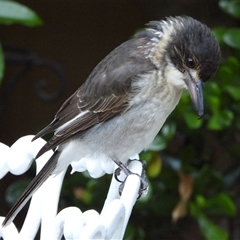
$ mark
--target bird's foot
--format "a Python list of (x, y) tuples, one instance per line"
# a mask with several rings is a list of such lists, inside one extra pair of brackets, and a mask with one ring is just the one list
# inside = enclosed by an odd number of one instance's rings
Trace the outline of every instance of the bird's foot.
[[(118, 164), (119, 167), (115, 170), (114, 175), (116, 180), (121, 183), (119, 187), (119, 193), (121, 196), (127, 177), (132, 174), (139, 176), (139, 177), (141, 180), (140, 188), (138, 194), (138, 200), (142, 195), (146, 195), (148, 188), (148, 184), (146, 176), (145, 168), (146, 166), (146, 162), (141, 160), (136, 159), (132, 160), (129, 159), (127, 163), (127, 167), (131, 161), (138, 161), (142, 163), (142, 171), (141, 175), (132, 172), (122, 163), (121, 162), (119, 163)], [(121, 174), (122, 171), (126, 176), (124, 180), (121, 180), (119, 177)]]

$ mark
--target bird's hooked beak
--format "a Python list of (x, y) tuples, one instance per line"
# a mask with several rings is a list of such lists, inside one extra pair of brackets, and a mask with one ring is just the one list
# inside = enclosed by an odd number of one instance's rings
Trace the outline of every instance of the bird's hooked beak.
[(203, 84), (201, 80), (195, 81), (190, 74), (189, 78), (185, 79), (185, 82), (193, 104), (196, 111), (200, 119), (203, 116), (204, 112), (204, 105), (203, 88)]

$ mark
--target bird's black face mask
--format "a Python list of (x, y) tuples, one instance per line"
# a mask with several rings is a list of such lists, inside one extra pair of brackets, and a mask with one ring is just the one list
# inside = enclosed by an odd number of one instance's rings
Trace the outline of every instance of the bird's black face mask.
[(216, 71), (219, 65), (221, 55), (219, 46), (215, 38), (208, 27), (203, 24), (200, 25), (197, 20), (191, 19), (187, 21), (183, 18), (179, 18), (180, 23), (176, 31), (173, 32), (171, 36), (172, 40), (169, 44), (167, 50), (172, 63), (185, 75), (184, 81), (188, 90), (195, 109), (199, 117), (203, 117), (204, 111), (203, 82), (207, 81), (212, 78)]

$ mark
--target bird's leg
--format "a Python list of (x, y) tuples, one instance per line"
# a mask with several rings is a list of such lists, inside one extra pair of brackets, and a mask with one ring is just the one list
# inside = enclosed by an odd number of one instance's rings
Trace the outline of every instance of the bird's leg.
[[(115, 160), (115, 163), (119, 166), (114, 172), (115, 179), (119, 182), (121, 182), (122, 184), (123, 181), (119, 179), (119, 177), (121, 173), (122, 170), (123, 172), (126, 176), (127, 176), (133, 173), (121, 162), (116, 162)], [(128, 166), (128, 163), (127, 164)]]
[[(125, 166), (122, 162), (116, 161), (115, 162), (119, 167), (115, 170), (114, 174), (115, 178), (118, 182), (121, 182), (121, 184), (119, 187), (119, 194), (121, 195), (122, 192), (125, 184), (125, 182), (128, 176), (132, 174), (139, 176), (141, 180), (141, 184), (140, 186), (138, 200), (143, 194), (145, 195), (148, 188), (148, 186), (145, 169), (146, 165), (146, 162), (141, 160), (136, 159), (132, 160), (130, 158), (127, 162), (127, 166)], [(141, 175), (140, 175), (136, 173), (131, 172), (127, 167), (130, 163), (132, 161), (138, 161), (142, 163), (142, 171)], [(122, 170), (126, 177), (123, 181), (119, 179), (119, 174), (120, 176)]]

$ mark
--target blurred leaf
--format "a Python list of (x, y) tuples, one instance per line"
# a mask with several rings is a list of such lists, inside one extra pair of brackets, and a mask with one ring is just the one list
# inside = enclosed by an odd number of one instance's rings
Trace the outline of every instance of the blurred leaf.
[(228, 57), (227, 62), (226, 61), (227, 66), (231, 68), (231, 69), (234, 74), (238, 74), (239, 73), (240, 65), (240, 64), (237, 58), (233, 56), (229, 56), (231, 57)]
[(236, 18), (240, 18), (240, 2), (235, 0), (221, 0), (220, 2), (219, 0), (219, 5), (222, 10), (232, 16)]
[(180, 180), (179, 187), (179, 191), (180, 195), (183, 200), (189, 200), (190, 196), (191, 197), (193, 189), (194, 178), (191, 176), (183, 173), (179, 173)]
[[(230, 216), (234, 216), (236, 213), (236, 207), (233, 201), (230, 197), (230, 196), (225, 193), (219, 193), (207, 199), (206, 203), (207, 211), (210, 214), (223, 215)], [(210, 212), (211, 211), (213, 212)]]
[[(211, 96), (212, 96), (217, 95), (218, 97), (221, 93), (222, 92), (219, 86), (219, 84), (216, 84), (218, 83), (212, 81), (211, 83), (210, 81), (207, 85), (207, 87), (208, 88), (204, 89), (205, 97), (208, 98)], [(210, 95), (210, 96), (207, 96), (208, 92)]]
[(235, 86), (228, 85), (226, 88), (226, 91), (230, 94), (233, 99), (237, 101), (240, 100), (240, 85), (239, 87)]
[(17, 181), (13, 183), (7, 188), (5, 196), (6, 202), (11, 205), (13, 205), (23, 192), (26, 188), (30, 182), (32, 180), (28, 179), (23, 180)]
[(188, 202), (192, 194), (193, 188), (193, 184), (194, 180), (192, 176), (180, 172), (179, 174), (180, 180), (179, 184), (179, 188), (178, 188), (181, 199), (180, 200), (172, 212), (172, 218), (173, 222), (175, 222), (179, 219), (185, 216), (187, 213)]
[(135, 228), (130, 224), (128, 224), (124, 235), (124, 239), (129, 240), (135, 239), (133, 238), (136, 237), (136, 228)]
[(220, 240), (227, 240), (228, 238), (228, 234), (227, 232), (216, 225), (211, 221), (203, 214), (200, 214), (197, 219), (198, 221), (199, 226), (202, 233), (205, 237), (207, 240), (211, 240), (215, 239)]
[(141, 160), (143, 160), (147, 162), (147, 163), (150, 162), (152, 155), (152, 151), (145, 151), (141, 152), (139, 156)]
[(221, 111), (221, 118), (222, 124), (225, 128), (226, 127), (230, 126), (234, 117), (233, 113), (232, 111), (228, 109), (225, 109)]
[(167, 144), (168, 141), (173, 138), (174, 134), (175, 136), (176, 128), (175, 123), (166, 123), (162, 128), (160, 134), (156, 136), (154, 140), (150, 146), (149, 146), (148, 150), (153, 151), (160, 151), (166, 148)]
[(175, 123), (171, 122), (173, 123), (168, 123), (164, 124), (164, 125), (161, 130), (161, 135), (163, 136), (168, 140), (170, 140), (175, 135), (176, 131), (176, 127)]
[(167, 144), (167, 142), (165, 138), (160, 135), (157, 135), (152, 143), (149, 147), (148, 150), (153, 151), (160, 151), (166, 148)]
[(208, 97), (207, 102), (209, 108), (210, 106), (210, 110), (211, 109), (213, 113), (218, 113), (220, 106), (220, 98), (218, 96), (212, 95)]
[(199, 207), (199, 206), (194, 203), (191, 203), (190, 206), (190, 212), (191, 214), (198, 222), (199, 227), (202, 233), (207, 240), (227, 240), (228, 238), (228, 233), (216, 225), (211, 221), (206, 216)]
[(240, 49), (240, 29), (236, 28), (231, 28), (233, 29), (228, 29), (224, 35), (223, 38), (224, 42), (231, 47), (238, 49)]
[(204, 196), (202, 195), (197, 195), (195, 199), (195, 201), (198, 207), (201, 209), (205, 207), (206, 207), (206, 200)]
[(173, 172), (178, 172), (180, 171), (182, 167), (182, 163), (181, 159), (170, 157), (172, 156), (164, 156), (162, 159), (163, 162), (172, 169), (175, 171)]
[(174, 223), (178, 221), (179, 219), (184, 217), (185, 215), (186, 217), (187, 211), (188, 201), (186, 201), (181, 199), (175, 207), (173, 211), (172, 212), (172, 220)]
[(202, 195), (206, 193), (204, 192), (211, 189), (218, 189), (223, 184), (223, 180), (219, 172), (215, 171), (212, 169), (210, 169), (207, 165), (203, 167), (202, 167), (195, 179), (194, 189), (195, 193), (195, 194), (200, 195), (198, 194)]
[(231, 125), (234, 116), (232, 112), (233, 111), (227, 110), (229, 109), (225, 109), (220, 112), (217, 112), (213, 114), (208, 123), (208, 128), (212, 130), (220, 130)]
[(222, 128), (221, 120), (220, 117), (219, 113), (215, 113), (215, 115), (214, 113), (208, 122), (208, 128), (212, 130), (221, 130)]
[(162, 168), (162, 161), (158, 153), (157, 152), (153, 152), (152, 155), (151, 159), (147, 166), (147, 175), (151, 178), (157, 177), (160, 173)]
[(212, 31), (217, 40), (220, 45), (222, 45), (224, 43), (223, 39), (223, 35), (224, 35), (227, 29), (223, 27), (219, 27), (212, 29)]
[(201, 210), (198, 205), (194, 202), (191, 202), (189, 205), (189, 210), (191, 214), (194, 218), (198, 219), (201, 214), (202, 214)]
[(7, 24), (12, 24), (17, 23), (32, 27), (37, 26), (42, 24), (42, 20), (41, 19), (34, 11), (23, 5), (13, 1), (4, 0), (0, 0), (0, 23)]
[(212, 216), (234, 216), (236, 213), (236, 208), (234, 203), (230, 197), (230, 196), (225, 193), (218, 193), (208, 198), (206, 198), (202, 195), (197, 195), (195, 201), (197, 205), (202, 212), (204, 211), (207, 215)]
[(130, 223), (127, 226), (127, 227), (126, 231), (124, 235), (124, 240), (131, 240), (135, 239), (142, 240), (146, 239), (145, 233), (143, 229), (141, 227), (135, 228), (137, 227), (133, 227)]
[(233, 71), (229, 66), (225, 65), (221, 65), (219, 68), (218, 73), (220, 74), (218, 74), (220, 77), (221, 81), (220, 84), (226, 86), (224, 85), (229, 84), (229, 80), (230, 81), (233, 79), (234, 75)]
[(199, 129), (197, 128), (201, 127), (203, 121), (197, 117), (195, 113), (191, 112), (185, 112), (184, 117), (187, 124), (189, 128), (194, 129)]
[(4, 62), (4, 54), (2, 48), (0, 43), (0, 85), (3, 78), (5, 65)]
[(190, 104), (191, 102), (190, 98), (189, 93), (188, 91), (183, 91), (180, 101), (180, 103), (185, 104)]

